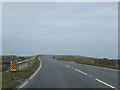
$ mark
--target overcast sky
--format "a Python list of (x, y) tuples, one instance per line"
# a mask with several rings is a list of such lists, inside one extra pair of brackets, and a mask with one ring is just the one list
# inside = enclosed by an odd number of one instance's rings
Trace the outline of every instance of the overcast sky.
[(118, 3), (92, 3), (94, 2), (86, 3), (54, 3), (27, 3), (23, 2), (25, 3), (3, 3), (3, 20), (2, 24), (3, 28), (3, 54), (25, 55), (44, 54), (59, 54), (78, 55), (96, 57), (102, 57), (117, 58), (118, 56), (118, 25), (117, 21), (118, 21), (117, 15), (118, 11), (118, 6), (117, 8)]

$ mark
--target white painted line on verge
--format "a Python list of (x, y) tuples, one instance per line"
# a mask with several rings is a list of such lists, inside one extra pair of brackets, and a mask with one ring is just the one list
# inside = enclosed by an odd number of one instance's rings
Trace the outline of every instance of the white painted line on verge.
[(40, 62), (40, 65), (36, 72), (28, 79), (32, 79), (38, 72), (41, 68), (42, 64), (41, 60), (38, 58)]
[(101, 67), (92, 65), (82, 64), (78, 64), (81, 65), (87, 66), (91, 67), (103, 69), (108, 70), (116, 71), (120, 71), (120, 70), (112, 69), (113, 68)]
[(105, 85), (114, 89), (119, 90), (117, 89), (113, 86), (106, 83), (96, 78), (94, 79), (101, 83)]
[(27, 80), (23, 85), (20, 86), (20, 88), (24, 87), (28, 82)]
[(81, 73), (85, 75), (89, 75), (88, 74), (84, 72), (77, 69), (73, 69), (76, 71)]
[[(40, 62), (40, 66), (39, 67), (36, 71), (29, 79), (29, 80), (33, 78), (38, 72), (41, 68), (42, 66), (42, 60), (41, 62), (40, 58), (38, 58)], [(21, 88), (22, 88), (30, 81), (27, 81), (23, 83), (20, 87)]]

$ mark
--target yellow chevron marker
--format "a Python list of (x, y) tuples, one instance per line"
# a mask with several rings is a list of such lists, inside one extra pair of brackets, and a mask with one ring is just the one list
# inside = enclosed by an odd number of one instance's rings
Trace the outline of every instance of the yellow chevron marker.
[(15, 60), (11, 60), (10, 63), (10, 70), (13, 71), (17, 71), (17, 61)]

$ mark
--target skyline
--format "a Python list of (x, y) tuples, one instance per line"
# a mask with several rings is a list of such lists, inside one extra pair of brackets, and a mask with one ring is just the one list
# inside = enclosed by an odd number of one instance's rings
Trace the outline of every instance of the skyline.
[(33, 3), (27, 3), (23, 2), (25, 3), (3, 3), (3, 35), (3, 54), (24, 55), (49, 54), (76, 55), (87, 56), (96, 57), (100, 57), (117, 58), (118, 56), (118, 31), (117, 29), (118, 25), (117, 20), (118, 22), (117, 13), (118, 13), (117, 8), (118, 8), (117, 3), (104, 3), (92, 3), (94, 2), (86, 3)]

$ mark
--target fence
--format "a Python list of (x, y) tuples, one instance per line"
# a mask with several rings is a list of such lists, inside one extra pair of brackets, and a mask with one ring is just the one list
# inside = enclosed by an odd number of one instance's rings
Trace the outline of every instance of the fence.
[[(35, 60), (35, 58), (34, 56), (33, 58), (21, 61), (18, 62), (18, 60), (16, 64), (17, 64), (16, 67), (17, 70), (15, 71), (19, 70), (23, 70), (21, 69), (28, 67), (28, 65), (32, 64), (34, 58)], [(12, 68), (12, 65), (11, 66)], [(11, 71), (12, 71), (12, 70), (11, 69)]]

